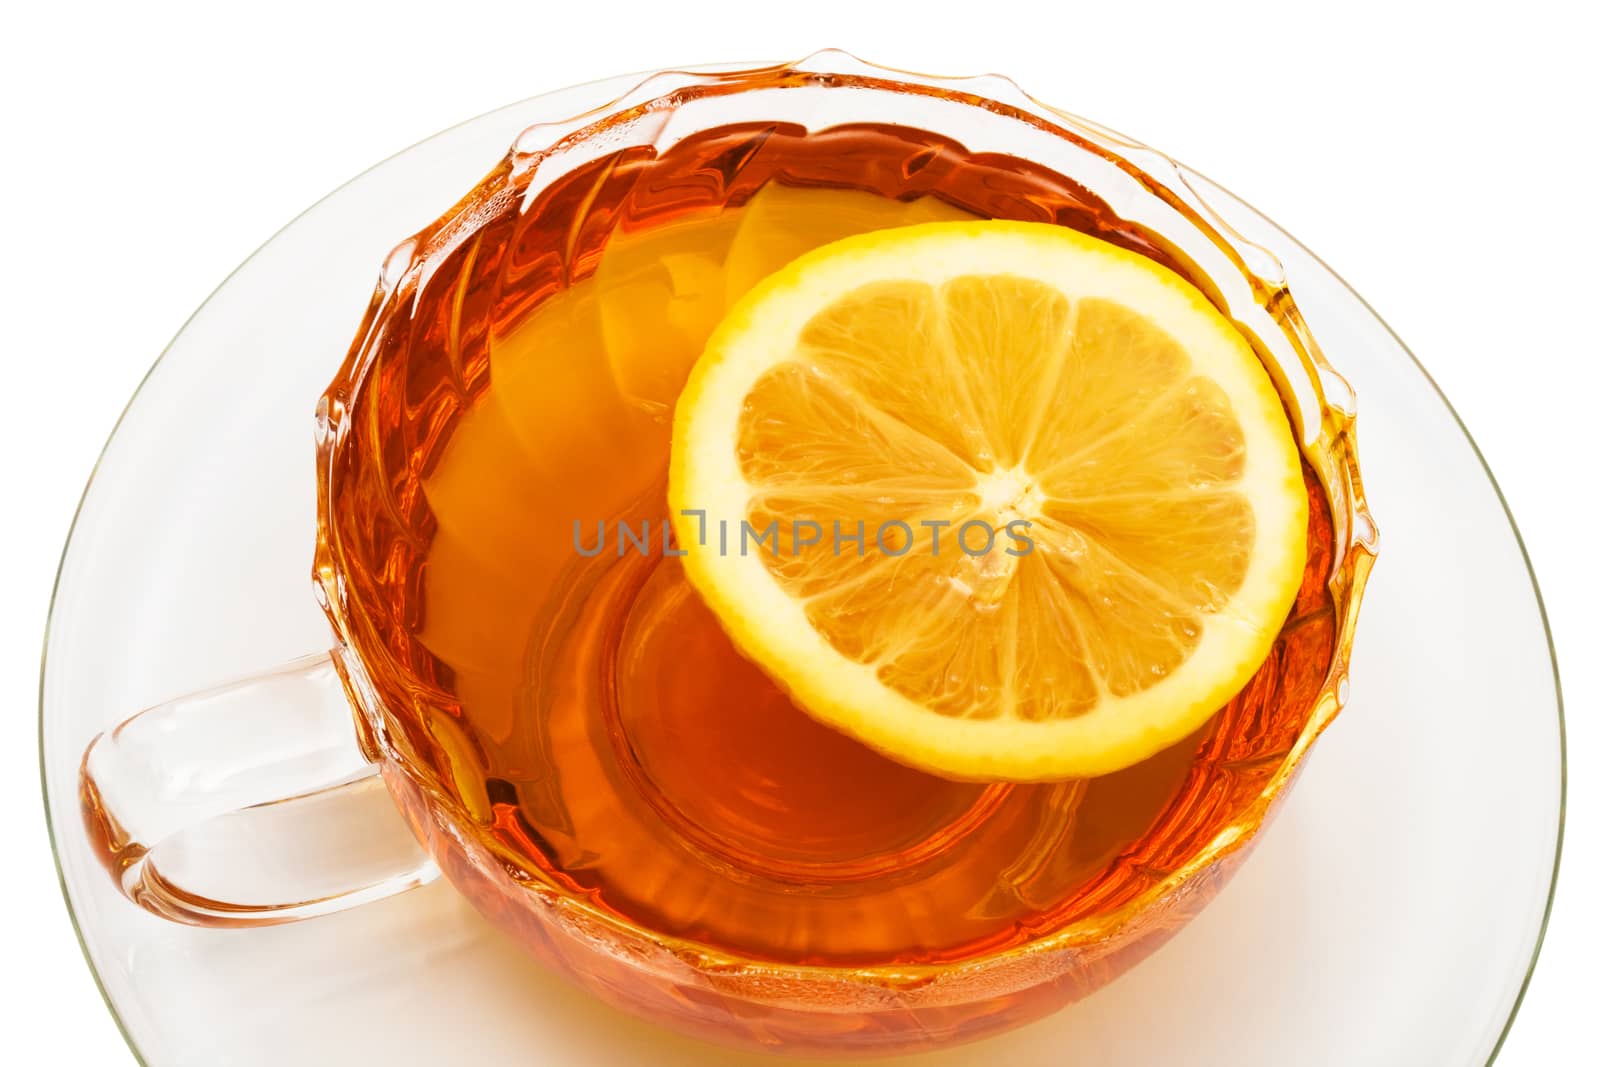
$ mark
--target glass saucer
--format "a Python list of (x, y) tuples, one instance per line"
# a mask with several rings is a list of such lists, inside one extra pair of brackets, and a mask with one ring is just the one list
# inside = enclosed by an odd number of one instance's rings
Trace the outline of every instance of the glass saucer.
[[(548, 1064), (738, 1065), (772, 1060), (695, 1043), (619, 1014), (548, 974), (484, 922), (443, 881), (371, 906), (302, 923), (248, 930), (195, 929), (162, 921), (121, 898), (91, 850), (78, 815), (77, 764), (91, 736), (151, 702), (330, 646), (309, 578), (314, 522), (311, 405), (341, 361), (382, 259), (399, 236), (419, 230), (496, 162), (521, 128), (604, 104), (641, 80), (630, 75), (526, 100), (452, 128), (371, 169), (308, 210), (253, 255), (196, 312), (142, 384), (104, 451), (66, 548), (51, 615), (40, 699), (45, 795), (61, 877), (91, 965), (136, 1057), (154, 1067), (356, 1062), (399, 1065), (535, 1059)], [(1277, 251), (1312, 332), (1357, 388), (1367, 492), (1385, 539), (1357, 632), (1350, 705), (1323, 738), (1261, 845), (1218, 899), (1165, 947), (1110, 987), (1047, 1019), (998, 1039), (901, 1061), (951, 1067), (965, 1063), (1337, 1067), (1358, 1063), (1475, 1067), (1493, 1059), (1528, 979), (1548, 911), (1560, 838), (1565, 775), (1560, 694), (1539, 595), (1511, 518), (1475, 446), (1432, 381), (1383, 323), (1334, 273), (1250, 208), (1197, 175), (1188, 177), (1240, 233)]]

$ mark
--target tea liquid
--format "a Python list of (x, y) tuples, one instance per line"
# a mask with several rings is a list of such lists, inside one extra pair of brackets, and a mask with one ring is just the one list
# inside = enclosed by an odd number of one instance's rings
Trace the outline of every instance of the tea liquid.
[[(386, 461), (422, 475), (413, 536), (368, 575), (395, 603), (381, 640), (437, 692), (405, 698), (396, 680), (380, 680), (408, 743), (459, 799), (492, 851), (522, 880), (557, 883), (643, 926), (746, 956), (814, 964), (951, 961), (1024, 942), (1051, 928), (1117, 906), (1193, 854), (1263, 782), (1298, 733), (1327, 669), (1333, 641), (1327, 501), (1311, 469), (1312, 545), (1299, 604), (1259, 676), (1198, 734), (1135, 767), (1094, 780), (1023, 786), (950, 781), (907, 768), (810, 719), (733, 646), (662, 546), (669, 433), (675, 396), (709, 332), (740, 293), (802, 251), (855, 232), (941, 219), (1001, 216), (1069, 224), (1185, 270), (1156, 239), (1124, 224), (1071, 181), (1005, 157), (978, 156), (922, 131), (866, 125), (820, 132), (766, 126), (722, 128), (687, 139), (661, 155), (634, 148), (582, 168), (540, 193), (526, 212), (507, 211), (451, 255), (419, 299), (406, 373), (369, 384), (376, 422), (402, 420), (422, 396), (450, 392), (452, 415), (416, 431), (412, 452)], [(616, 522), (650, 526), (650, 550), (618, 549)]]

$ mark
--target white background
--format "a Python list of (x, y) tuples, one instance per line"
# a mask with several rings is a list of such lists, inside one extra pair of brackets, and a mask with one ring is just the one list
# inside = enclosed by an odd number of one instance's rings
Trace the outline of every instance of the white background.
[(228, 271), (302, 208), (368, 165), (458, 120), (538, 92), (623, 71), (714, 61), (795, 57), (823, 46), (841, 46), (876, 62), (939, 73), (1007, 72), (1038, 96), (1162, 148), (1233, 189), (1318, 252), (1383, 314), (1450, 396), (1496, 472), (1538, 569), (1561, 660), (1569, 743), (1568, 831), (1557, 902), (1540, 967), (1500, 1062), (1511, 1067), (1594, 1062), (1591, 1042), (1600, 874), (1596, 641), (1595, 375), (1597, 327), (1596, 27), (1584, 5), (1525, 0), (1489, 11), (1473, 4), (1172, 2), (936, 2), (546, 3), (418, 5), (380, 4), (30, 4), (0, 22), (0, 327), (5, 586), (0, 602), (0, 794), (10, 829), (0, 900), (5, 927), (0, 1023), (9, 1063), (127, 1064), (131, 1061), (78, 953), (51, 863), (38, 792), (36, 705), (38, 657), (54, 568), (84, 481), (123, 404), (166, 341)]

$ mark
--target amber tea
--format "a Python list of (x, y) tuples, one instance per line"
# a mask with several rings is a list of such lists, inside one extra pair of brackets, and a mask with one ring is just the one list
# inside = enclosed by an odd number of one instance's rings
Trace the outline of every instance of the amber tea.
[[(1333, 543), (1326, 494), (1307, 464), (1311, 537), (1300, 595), (1268, 658), (1244, 690), (1192, 737), (1132, 767), (1103, 777), (1032, 785), (957, 781), (909, 768), (813, 720), (736, 650), (660, 538), (666, 513), (666, 462), (676, 393), (723, 312), (752, 285), (802, 252), (850, 234), (929, 221), (993, 217), (1048, 221), (1095, 235), (1188, 274), (1191, 269), (1157, 237), (1122, 221), (1080, 185), (1017, 158), (972, 154), (948, 139), (910, 128), (863, 124), (824, 131), (755, 123), (702, 131), (663, 152), (629, 148), (565, 175), (521, 212), (510, 205), (441, 263), (408, 325), (381, 342), (409, 350), (408, 370), (368, 384), (369, 446), (407, 434), (368, 458), (395, 472), (420, 470), (422, 495), (385, 500), (374, 483), (345, 481), (343, 508), (380, 507), (404, 517), (409, 538), (371, 545), (374, 565), (351, 579), (391, 606), (372, 636), (395, 657), (396, 675), (373, 680), (394, 698), (396, 739), (458, 798), (486, 849), (529, 884), (553, 884), (630, 923), (745, 958), (827, 965), (947, 963), (1018, 945), (1134, 898), (1218, 830), (1294, 744), (1327, 674), (1336, 634), (1328, 587)], [(617, 538), (618, 524), (654, 530), (647, 551)], [(449, 416), (413, 426), (407, 414), (428, 402)], [(409, 692), (400, 672), (431, 688)]]

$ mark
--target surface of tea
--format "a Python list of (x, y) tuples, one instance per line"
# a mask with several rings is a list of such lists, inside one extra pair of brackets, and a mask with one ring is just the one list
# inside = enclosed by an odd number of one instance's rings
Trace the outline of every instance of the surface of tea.
[(1308, 465), (1312, 539), (1300, 598), (1271, 656), (1245, 690), (1198, 734), (1134, 768), (1093, 780), (1032, 785), (955, 782), (909, 769), (810, 719), (734, 648), (666, 550), (666, 464), (674, 398), (710, 330), (743, 291), (802, 251), (855, 232), (932, 220), (992, 216), (1052, 221), (1102, 236), (1185, 272), (1158, 241), (1125, 225), (1071, 181), (1007, 157), (980, 156), (921, 131), (863, 125), (820, 132), (767, 126), (713, 129), (660, 154), (632, 149), (582, 167), (538, 194), (524, 213), (509, 210), (456, 250), (423, 291), (404, 369), (367, 385), (374, 423), (402, 421), (424, 396), (450, 393), (449, 415), (415, 432), (410, 454), (386, 456), (388, 470), (421, 473), (422, 498), (400, 500), (411, 537), (374, 555), (366, 580), (384, 588), (394, 607), (375, 635), (427, 691), (408, 693), (400, 679), (377, 679), (416, 759), (429, 764), (498, 857), (525, 881), (559, 884), (640, 925), (741, 955), (799, 963), (921, 963), (957, 960), (1030, 940), (1049, 929), (1115, 908), (1188, 859), (1263, 785), (1302, 727), (1332, 657), (1331, 537), (1326, 497)]

